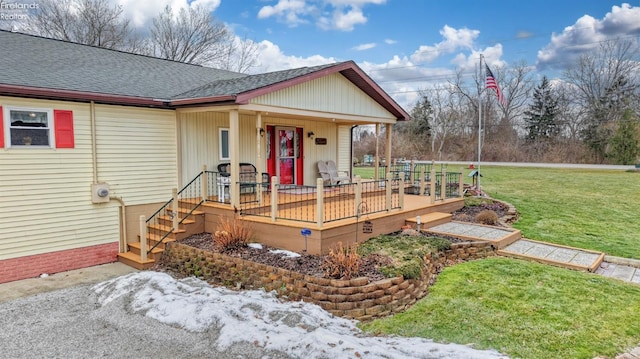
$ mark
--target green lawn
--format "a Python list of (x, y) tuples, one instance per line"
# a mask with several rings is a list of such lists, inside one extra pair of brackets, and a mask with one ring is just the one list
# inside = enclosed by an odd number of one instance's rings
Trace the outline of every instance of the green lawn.
[(474, 347), (483, 349), (492, 348), (512, 357), (541, 359), (548, 358), (593, 358), (599, 355), (612, 357), (640, 343), (640, 287), (620, 282), (595, 275), (512, 259), (494, 257), (489, 259), (469, 262), (446, 268), (440, 275), (428, 295), (406, 311), (397, 315), (362, 325), (363, 329), (374, 333), (431, 338), (439, 342), (472, 343)]
[[(460, 264), (447, 268), (439, 275), (429, 294), (404, 313), (362, 325), (364, 329), (371, 332), (430, 338), (440, 342), (471, 343), (478, 348), (493, 348), (515, 358), (591, 358), (601, 355), (612, 357), (640, 344), (640, 286), (590, 274), (507, 258), (492, 258)], [(492, 197), (506, 201), (516, 206), (521, 218), (514, 226), (522, 231), (526, 238), (603, 251), (610, 255), (640, 259), (640, 173), (605, 170), (519, 168), (483, 166), (482, 188)], [(373, 169), (358, 168), (353, 172), (365, 178), (372, 177)], [(466, 181), (469, 169), (464, 169)]]
[(496, 167), (484, 167), (481, 186), (492, 197), (504, 200), (514, 205), (520, 214), (520, 219), (513, 227), (520, 229), (526, 238), (561, 244), (575, 247), (602, 251), (609, 255), (640, 259), (640, 185), (640, 173), (608, 170), (553, 169)]
[[(638, 216), (640, 212), (640, 173), (608, 170), (560, 169), (483, 166), (481, 184), (484, 190), (492, 197), (514, 204), (520, 214), (520, 220), (512, 226), (521, 230), (526, 238), (582, 248), (602, 251), (609, 255), (640, 259), (640, 220)], [(366, 178), (373, 177), (373, 168), (355, 168), (354, 173)], [(465, 170), (465, 181), (470, 182), (467, 176), (469, 170)]]

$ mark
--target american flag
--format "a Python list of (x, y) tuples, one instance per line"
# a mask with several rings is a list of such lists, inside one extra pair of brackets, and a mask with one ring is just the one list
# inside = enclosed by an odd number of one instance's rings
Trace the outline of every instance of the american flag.
[(496, 93), (498, 100), (501, 104), (505, 105), (508, 103), (507, 102), (502, 93), (492, 72), (489, 67), (485, 63), (486, 71), (486, 77), (485, 86), (488, 90), (489, 88), (493, 89)]

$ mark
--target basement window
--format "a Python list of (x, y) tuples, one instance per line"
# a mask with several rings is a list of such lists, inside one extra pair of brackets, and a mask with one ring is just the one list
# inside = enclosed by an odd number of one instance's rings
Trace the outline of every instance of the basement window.
[(5, 108), (5, 115), (8, 132), (7, 136), (8, 143), (10, 147), (44, 146), (51, 147), (53, 142), (52, 137), (52, 133), (53, 111), (48, 109), (33, 109), (11, 108)]

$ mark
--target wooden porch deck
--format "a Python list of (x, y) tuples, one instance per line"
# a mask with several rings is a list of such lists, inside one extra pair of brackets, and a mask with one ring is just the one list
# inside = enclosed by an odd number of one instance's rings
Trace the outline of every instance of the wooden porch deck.
[(436, 201), (434, 204), (428, 196), (404, 195), (404, 209), (394, 209), (355, 216), (355, 198), (343, 198), (339, 201), (325, 201), (324, 206), (324, 214), (332, 213), (337, 216), (352, 213), (354, 217), (332, 220), (318, 225), (315, 220), (306, 221), (281, 219), (290, 218), (299, 213), (309, 214), (310, 218), (315, 218), (317, 204), (302, 200), (297, 202), (293, 201), (293, 196), (287, 199), (291, 202), (279, 201), (279, 205), (287, 203), (292, 204), (278, 210), (278, 218), (274, 221), (268, 216), (245, 214), (240, 214), (227, 204), (215, 202), (207, 202), (202, 206), (202, 210), (205, 214), (205, 231), (213, 234), (223, 218), (227, 218), (238, 215), (252, 227), (255, 235), (255, 240), (266, 245), (298, 252), (305, 250), (305, 238), (300, 234), (303, 228), (311, 229), (311, 234), (306, 239), (306, 249), (309, 254), (326, 254), (332, 246), (342, 241), (343, 245), (349, 245), (366, 240), (377, 235), (390, 233), (398, 231), (405, 224), (406, 220), (436, 212), (442, 212), (449, 213), (461, 208), (464, 204), (463, 198), (458, 198)]

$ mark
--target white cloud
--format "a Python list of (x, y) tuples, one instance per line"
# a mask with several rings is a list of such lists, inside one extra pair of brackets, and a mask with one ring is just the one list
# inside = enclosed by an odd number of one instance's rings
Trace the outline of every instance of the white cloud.
[(578, 19), (575, 24), (567, 27), (560, 34), (552, 33), (551, 42), (538, 52), (537, 65), (540, 69), (549, 68), (564, 68), (575, 62), (579, 56), (593, 50), (602, 41), (613, 38), (636, 36), (640, 34), (640, 7), (634, 7), (626, 3), (619, 6), (613, 6), (611, 12), (607, 13), (601, 20), (585, 15)]
[(460, 49), (472, 49), (475, 40), (478, 36), (480, 32), (477, 30), (473, 30), (465, 28), (460, 29), (456, 29), (446, 25), (439, 31), (444, 40), (432, 46), (424, 45), (419, 47), (419, 49), (411, 56), (412, 62), (420, 63), (431, 62), (443, 55), (452, 53)]
[(258, 56), (259, 62), (251, 72), (256, 73), (266, 72), (310, 66), (322, 65), (325, 64), (338, 62), (339, 61), (332, 57), (326, 57), (319, 55), (315, 55), (307, 57), (301, 57), (288, 55), (284, 54), (278, 46), (267, 40), (262, 40), (258, 45)]
[(265, 6), (260, 9), (258, 13), (258, 18), (261, 19), (272, 17), (276, 17), (287, 24), (291, 27), (295, 27), (302, 23), (308, 22), (302, 17), (306, 15), (315, 8), (312, 6), (308, 6), (304, 0), (279, 0), (275, 6)]
[(497, 44), (483, 49), (473, 50), (468, 54), (463, 54), (461, 53), (455, 56), (451, 62), (458, 69), (464, 72), (471, 72), (477, 70), (481, 53), (484, 57), (484, 62), (493, 67), (499, 67), (506, 66), (506, 63), (501, 58), (503, 54), (503, 48), (501, 44)]
[(376, 64), (365, 62), (358, 65), (400, 105), (407, 110), (411, 108), (419, 98), (419, 90), (428, 88), (434, 86), (446, 86), (447, 80), (453, 78), (455, 72), (452, 68), (430, 67), (425, 67), (419, 66), (412, 62), (409, 58), (405, 57), (394, 56), (390, 61), (382, 64)]
[(133, 25), (139, 28), (148, 27), (152, 18), (156, 17), (168, 4), (170, 6), (175, 10), (192, 7), (201, 6), (211, 11), (215, 11), (220, 5), (221, 0), (195, 0), (191, 2), (184, 0), (111, 0), (116, 4), (122, 6), (123, 12), (126, 17), (131, 19)]
[(397, 41), (392, 39), (386, 39), (383, 41), (387, 44), (392, 45), (397, 43)]
[(321, 20), (322, 24), (328, 25), (327, 30), (331, 29), (331, 28), (342, 31), (352, 31), (355, 25), (361, 24), (365, 24), (367, 22), (367, 18), (363, 14), (361, 8), (352, 8), (344, 12), (340, 9), (334, 10), (332, 21)]
[(363, 7), (371, 4), (376, 5), (384, 4), (387, 0), (279, 0), (277, 4), (273, 6), (269, 5), (262, 7), (258, 13), (258, 18), (263, 19), (274, 17), (291, 27), (296, 27), (303, 23), (314, 22), (319, 27), (326, 30), (352, 31), (356, 25), (366, 24), (367, 19), (362, 10)]
[(353, 47), (353, 49), (358, 51), (362, 51), (374, 48), (376, 47), (376, 43), (365, 43), (367, 44), (363, 44)]

